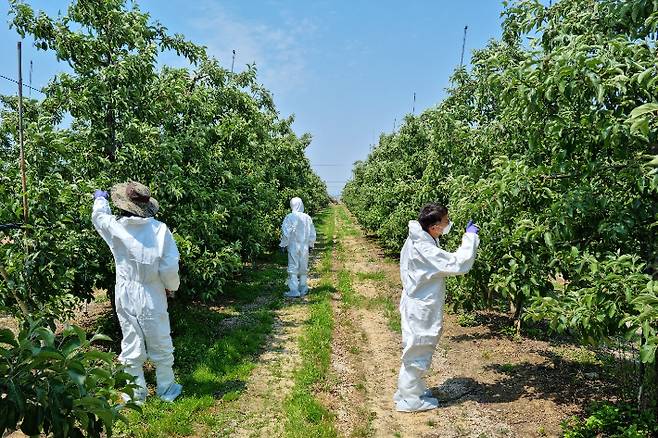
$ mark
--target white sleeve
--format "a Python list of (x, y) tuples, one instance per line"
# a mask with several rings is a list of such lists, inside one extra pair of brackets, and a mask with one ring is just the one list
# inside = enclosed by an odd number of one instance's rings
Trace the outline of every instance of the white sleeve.
[(294, 215), (288, 214), (284, 219), (282, 223), (281, 230), (281, 238), (279, 246), (282, 247), (287, 247), (289, 244), (289, 237), (294, 231), (295, 226)]
[(432, 266), (434, 272), (440, 276), (453, 276), (466, 274), (472, 267), (475, 260), (477, 248), (479, 244), (479, 237), (474, 233), (465, 233), (463, 237), (461, 246), (453, 253), (448, 252), (440, 248), (428, 243), (423, 243), (421, 252), (424, 256), (425, 262)]
[(400, 253), (400, 273), (401, 283), (404, 290), (409, 290), (410, 286), (409, 273), (409, 247), (413, 245), (408, 237)]
[(110, 247), (112, 243), (112, 237), (118, 225), (116, 218), (112, 215), (108, 200), (101, 197), (95, 199), (93, 206), (91, 219), (94, 226), (97, 231), (106, 242)]
[(179, 262), (180, 256), (173, 235), (168, 228), (165, 235), (163, 251), (162, 257), (159, 264), (159, 276), (165, 288), (172, 291), (177, 291), (180, 285), (179, 268)]
[(309, 247), (313, 248), (315, 244), (317, 237), (316, 230), (314, 226), (312, 218), (309, 217), (310, 226), (309, 239)]

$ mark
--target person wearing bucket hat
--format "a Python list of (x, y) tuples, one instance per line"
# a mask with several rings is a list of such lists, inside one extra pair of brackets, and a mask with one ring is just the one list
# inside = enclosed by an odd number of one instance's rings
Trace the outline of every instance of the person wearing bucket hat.
[(169, 317), (167, 309), (167, 292), (177, 290), (180, 284), (179, 273), (179, 253), (171, 232), (165, 224), (154, 219), (160, 205), (151, 195), (149, 188), (137, 182), (116, 184), (111, 190), (111, 200), (120, 213), (118, 218), (112, 214), (108, 200), (108, 192), (96, 189), (92, 213), (92, 222), (95, 228), (109, 246), (114, 257), (116, 266), (115, 305), (123, 336), (119, 361), (126, 366), (126, 371), (134, 376), (139, 387), (134, 391), (133, 402), (142, 403), (146, 398), (147, 393), (143, 367), (146, 357), (150, 358), (156, 367), (157, 395), (165, 401), (173, 401), (182, 391), (182, 386), (176, 382), (172, 367), (174, 360)]
[(314, 227), (312, 219), (308, 214), (304, 213), (304, 205), (300, 198), (296, 197), (291, 199), (290, 204), (292, 212), (287, 215), (282, 223), (281, 234), (280, 248), (287, 248), (288, 254), (288, 279), (287, 283), (289, 290), (285, 295), (289, 297), (300, 297), (305, 295), (308, 291), (307, 280), (309, 249), (314, 246), (316, 239), (316, 231)]

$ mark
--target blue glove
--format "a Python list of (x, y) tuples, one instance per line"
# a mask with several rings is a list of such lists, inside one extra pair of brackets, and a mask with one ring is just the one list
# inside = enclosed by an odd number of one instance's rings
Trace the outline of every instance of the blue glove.
[(473, 233), (478, 234), (479, 232), (479, 228), (478, 226), (474, 224), (472, 220), (469, 220), (469, 221), (466, 228), (466, 233)]
[(95, 190), (94, 195), (94, 199), (101, 198), (109, 199), (109, 195), (107, 191), (99, 190)]

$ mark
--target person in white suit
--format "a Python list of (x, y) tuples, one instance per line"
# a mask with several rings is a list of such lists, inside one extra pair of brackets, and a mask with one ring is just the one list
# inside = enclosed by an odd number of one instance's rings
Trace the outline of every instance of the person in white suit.
[(446, 296), (445, 277), (466, 274), (473, 265), (479, 243), (478, 227), (469, 221), (460, 247), (453, 253), (441, 249), (438, 243), (438, 237), (447, 234), (452, 227), (446, 207), (438, 204), (427, 204), (421, 211), (418, 221), (410, 221), (408, 225), (409, 233), (400, 255), (400, 271), (403, 288), (400, 305), (403, 349), (397, 391), (394, 396), (397, 410), (401, 412), (412, 412), (430, 410), (438, 407), (438, 400), (434, 398), (423, 379), (430, 367), (433, 354), (443, 330), (443, 310)]
[(316, 231), (312, 219), (308, 214), (304, 213), (304, 206), (302, 200), (297, 197), (293, 197), (290, 202), (291, 212), (282, 221), (280, 247), (287, 250), (288, 254), (288, 276), (287, 285), (289, 289), (285, 296), (292, 297), (300, 297), (308, 294), (308, 271), (309, 249), (314, 247), (316, 240)]
[[(179, 253), (172, 234), (166, 225), (153, 218), (159, 207), (157, 201), (151, 197), (148, 187), (136, 182), (116, 184), (111, 191), (112, 202), (119, 211), (117, 217), (111, 213), (107, 191), (95, 190), (92, 214), (92, 224), (111, 249), (116, 265), (115, 301), (117, 314), (123, 336), (119, 361), (126, 366), (126, 372), (135, 376), (137, 387), (131, 400), (139, 404), (145, 401), (147, 392), (143, 366), (148, 356), (156, 367), (157, 395), (165, 401), (172, 401), (181, 394), (182, 386), (176, 382), (173, 370), (174, 357), (167, 303), (167, 293), (179, 289)], [(126, 402), (131, 399), (125, 395)]]

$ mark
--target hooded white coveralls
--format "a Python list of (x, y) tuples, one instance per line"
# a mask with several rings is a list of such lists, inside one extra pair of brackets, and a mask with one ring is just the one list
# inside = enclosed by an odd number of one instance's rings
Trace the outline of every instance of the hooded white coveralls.
[(296, 197), (291, 199), (290, 204), (292, 211), (284, 219), (281, 229), (281, 236), (280, 247), (287, 247), (288, 255), (288, 279), (287, 284), (290, 291), (285, 294), (290, 297), (297, 297), (305, 295), (308, 291), (307, 280), (308, 269), (309, 249), (314, 246), (316, 239), (316, 231), (311, 217), (304, 213), (304, 205), (300, 198)]
[(465, 274), (470, 270), (474, 262), (479, 241), (477, 233), (465, 233), (460, 247), (453, 253), (444, 251), (430, 234), (424, 231), (418, 221), (410, 221), (408, 237), (401, 251), (400, 260), (400, 271), (403, 288), (400, 305), (403, 350), (397, 391), (394, 397), (398, 409), (417, 410), (423, 403), (421, 397), (430, 395), (423, 378), (430, 368), (432, 356), (443, 330), (443, 309), (445, 301), (445, 277)]
[(135, 399), (142, 400), (146, 398), (146, 383), (144, 378), (143, 365), (148, 355), (156, 367), (157, 395), (170, 401), (180, 393), (181, 386), (176, 384), (172, 367), (174, 360), (166, 293), (165, 288), (174, 291), (179, 288), (179, 253), (172, 235), (165, 224), (152, 218), (134, 217), (123, 217), (118, 219), (112, 215), (107, 198), (97, 198), (93, 204), (92, 219), (95, 228), (110, 247), (116, 263), (115, 305), (123, 336), (119, 361), (126, 366), (126, 371), (136, 377), (136, 382), (141, 388), (135, 391)]

